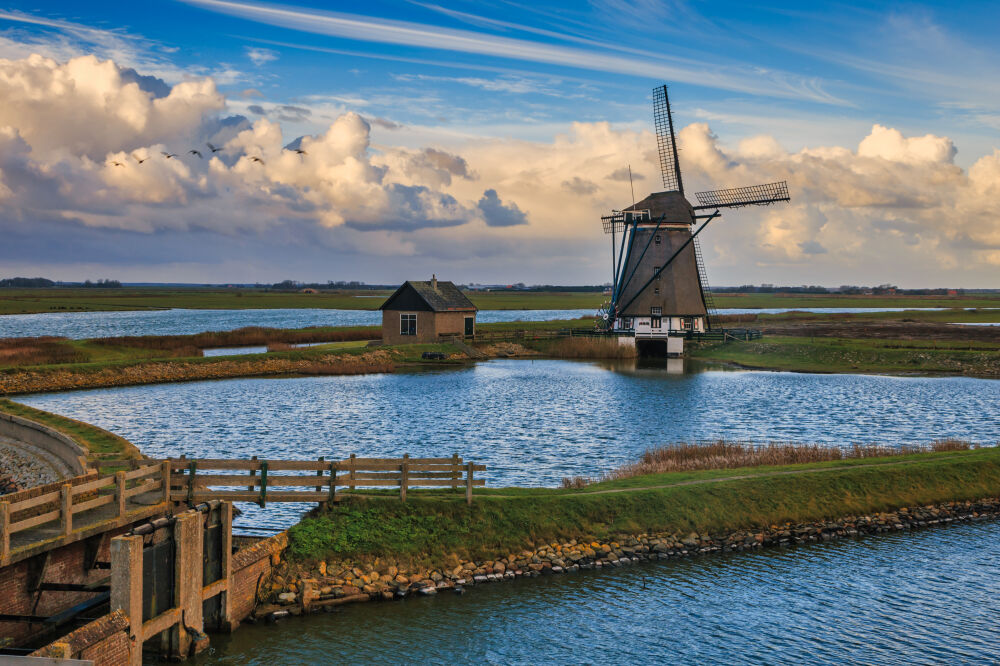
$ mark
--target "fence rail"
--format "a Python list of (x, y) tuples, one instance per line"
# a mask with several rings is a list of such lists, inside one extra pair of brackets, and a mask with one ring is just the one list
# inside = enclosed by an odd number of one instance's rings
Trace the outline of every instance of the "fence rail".
[[(474, 486), (485, 486), (485, 479), (475, 478), (475, 472), (486, 472), (486, 465), (479, 465), (455, 455), (448, 458), (361, 458), (354, 456), (340, 460), (326, 460), (322, 458), (313, 461), (265, 460), (253, 458), (248, 460), (170, 458), (166, 462), (170, 470), (170, 499), (177, 501), (194, 502), (215, 499), (234, 501), (253, 501), (263, 506), (268, 502), (326, 502), (339, 500), (338, 488), (353, 491), (359, 488), (399, 488), (399, 498), (405, 502), (409, 488), (465, 488), (467, 502), (471, 504)], [(294, 472), (281, 474), (275, 472)]]
[(18, 500), (16, 495), (10, 500), (0, 501), (0, 560), (10, 552), (10, 540), (12, 535), (44, 526), (51, 530), (55, 522), (58, 535), (67, 536), (74, 530), (74, 516), (109, 505), (115, 505), (115, 509), (106, 518), (125, 516), (127, 500), (139, 494), (164, 489), (163, 476), (167, 469), (166, 465), (155, 462), (134, 469), (128, 472), (120, 471), (113, 475), (99, 477), (80, 483), (66, 482), (57, 489), (36, 496)]

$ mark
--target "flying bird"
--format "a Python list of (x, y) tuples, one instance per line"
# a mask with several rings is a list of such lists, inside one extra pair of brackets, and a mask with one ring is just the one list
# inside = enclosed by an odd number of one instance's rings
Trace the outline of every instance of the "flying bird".
[(208, 146), (212, 153), (219, 152), (222, 148), (214, 146), (214, 145), (210, 143), (206, 143), (207, 147)]
[(108, 163), (108, 164), (113, 166), (120, 167), (124, 166), (124, 164), (123, 163), (118, 161), (113, 160)]
[(166, 159), (170, 159), (176, 157), (178, 156), (176, 154), (172, 154), (164, 151), (161, 151), (161, 153)]
[(140, 158), (136, 155), (132, 153), (132, 157), (137, 161), (137, 163), (141, 165), (143, 162), (149, 159), (148, 157), (144, 158)]
[(250, 157), (251, 161), (259, 163), (263, 165), (264, 163), (265, 162), (261, 159), (262, 158), (255, 156)]
[(200, 160), (202, 157), (202, 153), (197, 150), (193, 149), (188, 151), (188, 154), (192, 154), (197, 156)]

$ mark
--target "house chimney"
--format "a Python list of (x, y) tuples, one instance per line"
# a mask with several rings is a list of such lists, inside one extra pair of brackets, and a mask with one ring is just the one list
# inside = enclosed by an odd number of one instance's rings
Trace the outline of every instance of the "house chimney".
[(433, 290), (437, 291), (437, 282), (436, 275), (432, 274), (431, 286)]

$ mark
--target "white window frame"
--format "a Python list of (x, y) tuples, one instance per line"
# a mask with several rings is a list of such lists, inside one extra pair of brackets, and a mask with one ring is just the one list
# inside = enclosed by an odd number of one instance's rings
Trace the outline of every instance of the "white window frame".
[[(417, 315), (414, 313), (400, 313), (400, 336), (417, 336)], [(404, 328), (404, 323), (412, 321), (412, 331), (411, 333), (408, 326)]]

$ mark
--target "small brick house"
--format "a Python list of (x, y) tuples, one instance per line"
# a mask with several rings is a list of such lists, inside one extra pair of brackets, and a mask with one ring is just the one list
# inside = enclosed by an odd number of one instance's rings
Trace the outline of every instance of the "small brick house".
[(382, 339), (385, 344), (396, 344), (436, 342), (443, 336), (472, 336), (475, 332), (475, 321), (477, 309), (467, 297), (451, 282), (437, 280), (435, 275), (430, 281), (406, 281), (382, 305)]

